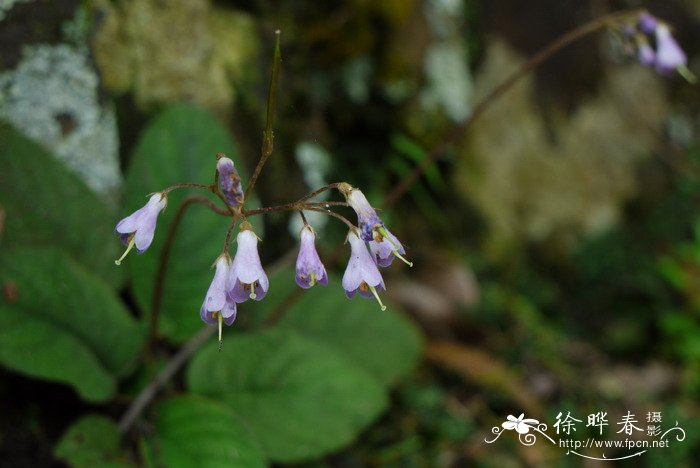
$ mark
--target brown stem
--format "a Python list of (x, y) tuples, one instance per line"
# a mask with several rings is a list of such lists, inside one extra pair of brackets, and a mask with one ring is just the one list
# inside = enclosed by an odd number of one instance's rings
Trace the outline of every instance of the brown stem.
[(325, 191), (337, 188), (342, 182), (335, 182), (337, 183), (332, 183), (325, 186), (321, 187), (313, 192), (299, 199), (298, 202), (303, 202), (307, 200), (311, 199), (317, 196)]
[(166, 194), (174, 190), (181, 188), (196, 188), (205, 189), (209, 191), (213, 191), (213, 186), (193, 183), (179, 183), (181, 184), (176, 184), (168, 187), (161, 192)]
[(307, 211), (312, 211), (322, 213), (336, 218), (340, 220), (346, 224), (350, 229), (358, 229), (348, 219), (341, 215), (330, 210), (319, 208), (309, 206), (305, 206), (303, 209)]
[(199, 332), (181, 347), (175, 355), (169, 360), (167, 364), (139, 394), (130, 405), (122, 417), (119, 422), (119, 429), (122, 434), (126, 433), (138, 417), (154, 397), (162, 386), (172, 379), (179, 369), (186, 363), (190, 356), (214, 334), (216, 328), (210, 327), (206, 327)]
[(505, 93), (522, 78), (553, 55), (565, 47), (587, 35), (597, 31), (609, 25), (617, 23), (626, 18), (641, 14), (646, 10), (640, 9), (611, 13), (595, 19), (581, 26), (562, 35), (539, 51), (487, 94), (474, 108), (470, 116), (450, 131), (446, 138), (428, 154), (428, 156), (400, 181), (386, 197), (380, 207), (385, 208), (394, 204), (408, 189), (458, 138), (462, 136), (475, 120), (479, 118), (490, 105)]

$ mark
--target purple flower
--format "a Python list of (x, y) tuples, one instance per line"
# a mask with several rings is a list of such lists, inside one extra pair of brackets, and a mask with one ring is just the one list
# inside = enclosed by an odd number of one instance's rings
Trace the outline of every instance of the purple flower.
[(234, 321), (236, 317), (236, 303), (227, 298), (226, 289), (226, 282), (229, 272), (231, 264), (231, 260), (226, 252), (218, 257), (215, 263), (216, 270), (200, 310), (200, 318), (206, 323), (213, 326), (218, 324), (219, 328), (219, 340), (221, 343), (222, 322), (230, 326)]
[(315, 234), (312, 227), (307, 224), (301, 229), (300, 242), (300, 248), (296, 263), (296, 283), (302, 288), (307, 289), (314, 286), (316, 282), (327, 286), (328, 280), (326, 270), (320, 259), (315, 247)]
[(269, 282), (261, 264), (257, 249), (258, 238), (253, 232), (249, 223), (245, 222), (241, 226), (241, 230), (237, 237), (237, 241), (238, 247), (227, 279), (226, 288), (229, 299), (238, 303), (244, 302), (249, 298), (255, 300), (262, 300), (265, 296), (269, 287)]
[(657, 46), (656, 55), (656, 69), (659, 73), (668, 74), (686, 65), (687, 61), (687, 57), (673, 37), (668, 27), (663, 24), (659, 24), (656, 29), (656, 42)]
[(344, 194), (348, 203), (354, 210), (358, 217), (358, 223), (360, 231), (360, 237), (365, 241), (369, 241), (373, 240), (378, 229), (384, 226), (384, 224), (370, 204), (364, 194), (359, 190), (354, 188), (348, 184), (344, 183), (339, 185), (338, 189)]
[(639, 44), (638, 49), (638, 59), (641, 64), (645, 66), (651, 66), (655, 64), (656, 58), (656, 54), (653, 49), (648, 42), (645, 40)]
[(652, 15), (644, 11), (640, 17), (639, 22), (639, 29), (646, 34), (653, 34), (656, 30), (658, 26), (658, 20)]
[(381, 241), (373, 240), (369, 242), (369, 248), (377, 264), (382, 267), (388, 267), (393, 261), (395, 257), (399, 258), (410, 266), (414, 265), (406, 259), (403, 255), (405, 255), (405, 250), (397, 238), (387, 229), (383, 227), (378, 230), (378, 236), (374, 235), (376, 240), (381, 235)]
[(348, 235), (348, 241), (351, 247), (351, 253), (349, 261), (342, 280), (342, 285), (346, 292), (347, 297), (352, 298), (357, 292), (362, 296), (370, 298), (374, 296), (379, 303), (382, 310), (387, 309), (382, 303), (377, 291), (386, 290), (381, 274), (378, 269), (364, 242), (359, 238), (357, 233), (353, 228)]
[(115, 263), (119, 265), (131, 249), (135, 246), (138, 253), (142, 253), (151, 245), (154, 235), (157, 219), (160, 212), (167, 206), (167, 196), (162, 193), (155, 193), (149, 199), (147, 204), (130, 215), (118, 222), (115, 228), (115, 232), (119, 234), (120, 240), (128, 247), (124, 253)]
[(241, 185), (241, 180), (232, 160), (220, 153), (217, 154), (218, 188), (229, 206), (234, 207), (242, 205), (244, 196)]

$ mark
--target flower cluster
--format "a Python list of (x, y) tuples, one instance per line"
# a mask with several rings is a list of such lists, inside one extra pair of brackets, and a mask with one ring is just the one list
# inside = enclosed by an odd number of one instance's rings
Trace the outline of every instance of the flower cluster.
[[(182, 184), (170, 187), (151, 196), (146, 205), (119, 222), (115, 230), (127, 249), (116, 263), (119, 264), (134, 246), (140, 254), (146, 250), (152, 242), (158, 216), (167, 204), (167, 193), (179, 187), (197, 187), (210, 190), (226, 205), (226, 209), (215, 208), (233, 219), (222, 252), (213, 263), (214, 276), (200, 309), (200, 319), (207, 324), (219, 327), (219, 342), (221, 338), (223, 324), (232, 325), (237, 315), (237, 305), (250, 299), (260, 301), (266, 296), (269, 288), (269, 280), (262, 266), (258, 250), (259, 239), (247, 217), (275, 211), (294, 210), (301, 212), (304, 225), (300, 233), (300, 245), (296, 262), (295, 281), (301, 288), (308, 289), (317, 284), (328, 285), (328, 275), (315, 246), (316, 234), (303, 215), (304, 210), (326, 213), (345, 222), (349, 228), (347, 242), (350, 246), (350, 258), (342, 279), (342, 285), (348, 298), (352, 298), (355, 294), (377, 300), (382, 310), (386, 309), (378, 293), (386, 289), (379, 267), (388, 267), (396, 257), (412, 267), (405, 257), (405, 250), (401, 243), (387, 228), (361, 191), (344, 182), (328, 185), (296, 202), (281, 206), (247, 210), (243, 208), (245, 200), (240, 178), (232, 160), (218, 153), (216, 177), (213, 185)], [(357, 227), (342, 216), (316, 202), (308, 201), (323, 190), (337, 189), (345, 197), (345, 202), (335, 202), (335, 205), (351, 207), (357, 215)], [(239, 231), (235, 239), (237, 247), (233, 260), (229, 254), (229, 240), (235, 224), (239, 224)]]
[(686, 55), (672, 35), (668, 24), (645, 11), (634, 24), (628, 24), (625, 30), (626, 36), (631, 42), (640, 63), (649, 67), (654, 67), (657, 72), (663, 75), (670, 75), (676, 71), (692, 81), (692, 75), (687, 68), (687, 59)]

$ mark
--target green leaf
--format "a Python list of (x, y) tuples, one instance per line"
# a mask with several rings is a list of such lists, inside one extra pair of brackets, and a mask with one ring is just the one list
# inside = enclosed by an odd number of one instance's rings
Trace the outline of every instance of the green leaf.
[(217, 402), (194, 396), (179, 396), (160, 402), (155, 409), (155, 434), (148, 445), (157, 466), (166, 466), (171, 468), (186, 467), (265, 467), (265, 461), (258, 445), (243, 424), (237, 419), (229, 408)]
[(289, 309), (280, 321), (279, 326), (293, 329), (303, 335), (326, 345), (349, 359), (377, 378), (382, 383), (391, 384), (414, 367), (421, 355), (421, 339), (417, 330), (409, 320), (391, 308), (381, 311), (376, 301), (358, 297), (349, 301), (339, 289), (330, 283), (327, 287), (319, 286), (306, 291), (301, 299)]
[(287, 462), (311, 459), (340, 448), (352, 441), (362, 429), (372, 422), (386, 406), (386, 396), (381, 385), (364, 371), (335, 353), (330, 348), (306, 339), (291, 331), (271, 329), (266, 331), (241, 335), (225, 341), (222, 352), (217, 351), (218, 344), (213, 342), (199, 351), (188, 368), (187, 377), (188, 386), (192, 391), (221, 399), (246, 421), (262, 444), (266, 455), (274, 461)]
[(73, 256), (112, 285), (117, 286), (121, 282), (122, 274), (116, 270), (113, 262), (119, 251), (119, 243), (113, 233), (117, 216), (77, 176), (70, 172), (40, 146), (5, 125), (0, 125), (0, 204), (5, 211), (5, 228), (0, 237), (3, 248), (19, 245), (43, 246), (48, 245), (63, 247)]
[[(147, 127), (135, 150), (127, 176), (127, 206), (123, 214), (130, 213), (147, 203), (147, 195), (174, 184), (186, 182), (208, 184), (213, 181), (217, 152), (224, 152), (235, 161), (235, 152), (232, 141), (227, 131), (212, 115), (197, 107), (179, 104), (165, 110)], [(201, 205), (193, 205), (187, 212), (173, 244), (164, 285), (159, 323), (162, 334), (176, 341), (184, 341), (202, 326), (199, 310), (213, 275), (211, 267), (221, 250), (230, 219), (214, 214)], [(142, 256), (132, 255), (124, 261), (129, 264), (136, 300), (143, 311), (149, 313), (160, 254), (164, 244), (167, 231), (184, 196), (193, 193), (208, 193), (202, 190), (180, 189), (168, 195), (168, 207), (160, 216), (153, 244)]]
[(71, 384), (87, 400), (104, 401), (114, 394), (116, 384), (113, 376), (121, 376), (128, 372), (143, 343), (145, 331), (129, 314), (110, 288), (61, 251), (50, 248), (18, 248), (0, 255), (0, 284), (13, 289), (13, 297), (0, 304), (0, 362), (6, 366), (29, 375)]
[(119, 447), (120, 443), (120, 435), (117, 425), (110, 419), (101, 415), (87, 415), (75, 422), (63, 435), (54, 449), (54, 456), (75, 468), (89, 468), (98, 466), (112, 468), (134, 466), (132, 464), (120, 459)]

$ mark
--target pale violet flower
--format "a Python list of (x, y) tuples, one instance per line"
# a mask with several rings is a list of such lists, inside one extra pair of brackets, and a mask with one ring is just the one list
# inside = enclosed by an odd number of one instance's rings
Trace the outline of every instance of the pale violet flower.
[(410, 266), (413, 264), (403, 257), (405, 250), (397, 238), (386, 229), (384, 223), (379, 217), (362, 192), (346, 183), (343, 183), (338, 186), (339, 191), (344, 194), (349, 205), (353, 208), (357, 215), (358, 219), (358, 224), (360, 232), (359, 237), (363, 240), (369, 242), (372, 253), (377, 259), (379, 265), (383, 267), (390, 265), (393, 260), (393, 257), (397, 257)]
[(244, 194), (241, 185), (241, 179), (236, 169), (232, 160), (221, 153), (217, 154), (218, 189), (230, 207), (236, 207), (242, 205), (244, 198)]
[(155, 193), (149, 199), (147, 204), (130, 215), (118, 222), (114, 230), (118, 234), (120, 239), (127, 247), (123, 255), (115, 262), (118, 266), (133, 247), (136, 247), (137, 253), (141, 253), (147, 249), (151, 244), (153, 239), (157, 220), (159, 214), (167, 206), (167, 196), (162, 193)]
[(232, 263), (226, 284), (226, 288), (229, 299), (238, 303), (244, 302), (249, 299), (262, 300), (265, 296), (269, 287), (269, 281), (262, 267), (257, 248), (258, 238), (252, 230), (252, 226), (247, 222), (243, 222), (237, 238), (237, 250)]
[(379, 229), (384, 227), (384, 224), (368, 201), (364, 194), (359, 190), (354, 188), (348, 184), (344, 183), (337, 187), (345, 196), (348, 203), (356, 213), (358, 218), (358, 223), (361, 239), (368, 242), (374, 239)]
[(399, 258), (410, 266), (413, 265), (402, 256), (405, 255), (405, 250), (397, 238), (387, 229), (383, 228), (382, 230), (384, 234), (381, 241), (373, 240), (369, 242), (369, 248), (377, 264), (382, 267), (387, 267), (393, 262), (394, 256)]
[(663, 24), (659, 24), (656, 29), (656, 42), (657, 46), (656, 53), (656, 70), (660, 73), (667, 74), (686, 66), (687, 58), (685, 54), (671, 34), (669, 28)]
[(530, 428), (535, 427), (539, 424), (539, 421), (534, 419), (524, 419), (524, 413), (521, 413), (517, 419), (511, 415), (507, 415), (507, 421), (502, 423), (502, 427), (507, 430), (511, 430), (515, 429), (519, 434), (527, 434)]
[(214, 326), (218, 324), (219, 328), (219, 340), (221, 343), (222, 335), (222, 322), (230, 326), (234, 321), (236, 317), (236, 303), (232, 301), (227, 297), (226, 288), (226, 282), (231, 265), (231, 260), (228, 254), (224, 253), (218, 257), (215, 263), (215, 273), (200, 310), (200, 318), (209, 325)]
[(328, 280), (326, 270), (320, 259), (315, 247), (315, 234), (313, 228), (307, 224), (301, 229), (300, 240), (300, 248), (296, 263), (296, 274), (295, 279), (297, 284), (302, 288), (307, 289), (314, 286), (317, 282), (327, 286)]
[(386, 309), (380, 299), (377, 291), (386, 290), (384, 282), (375, 262), (367, 249), (366, 245), (360, 238), (354, 229), (349, 232), (347, 239), (350, 244), (351, 250), (351, 255), (342, 280), (342, 285), (348, 298), (352, 298), (357, 292), (362, 296), (370, 298), (374, 296), (379, 303), (382, 310)]

